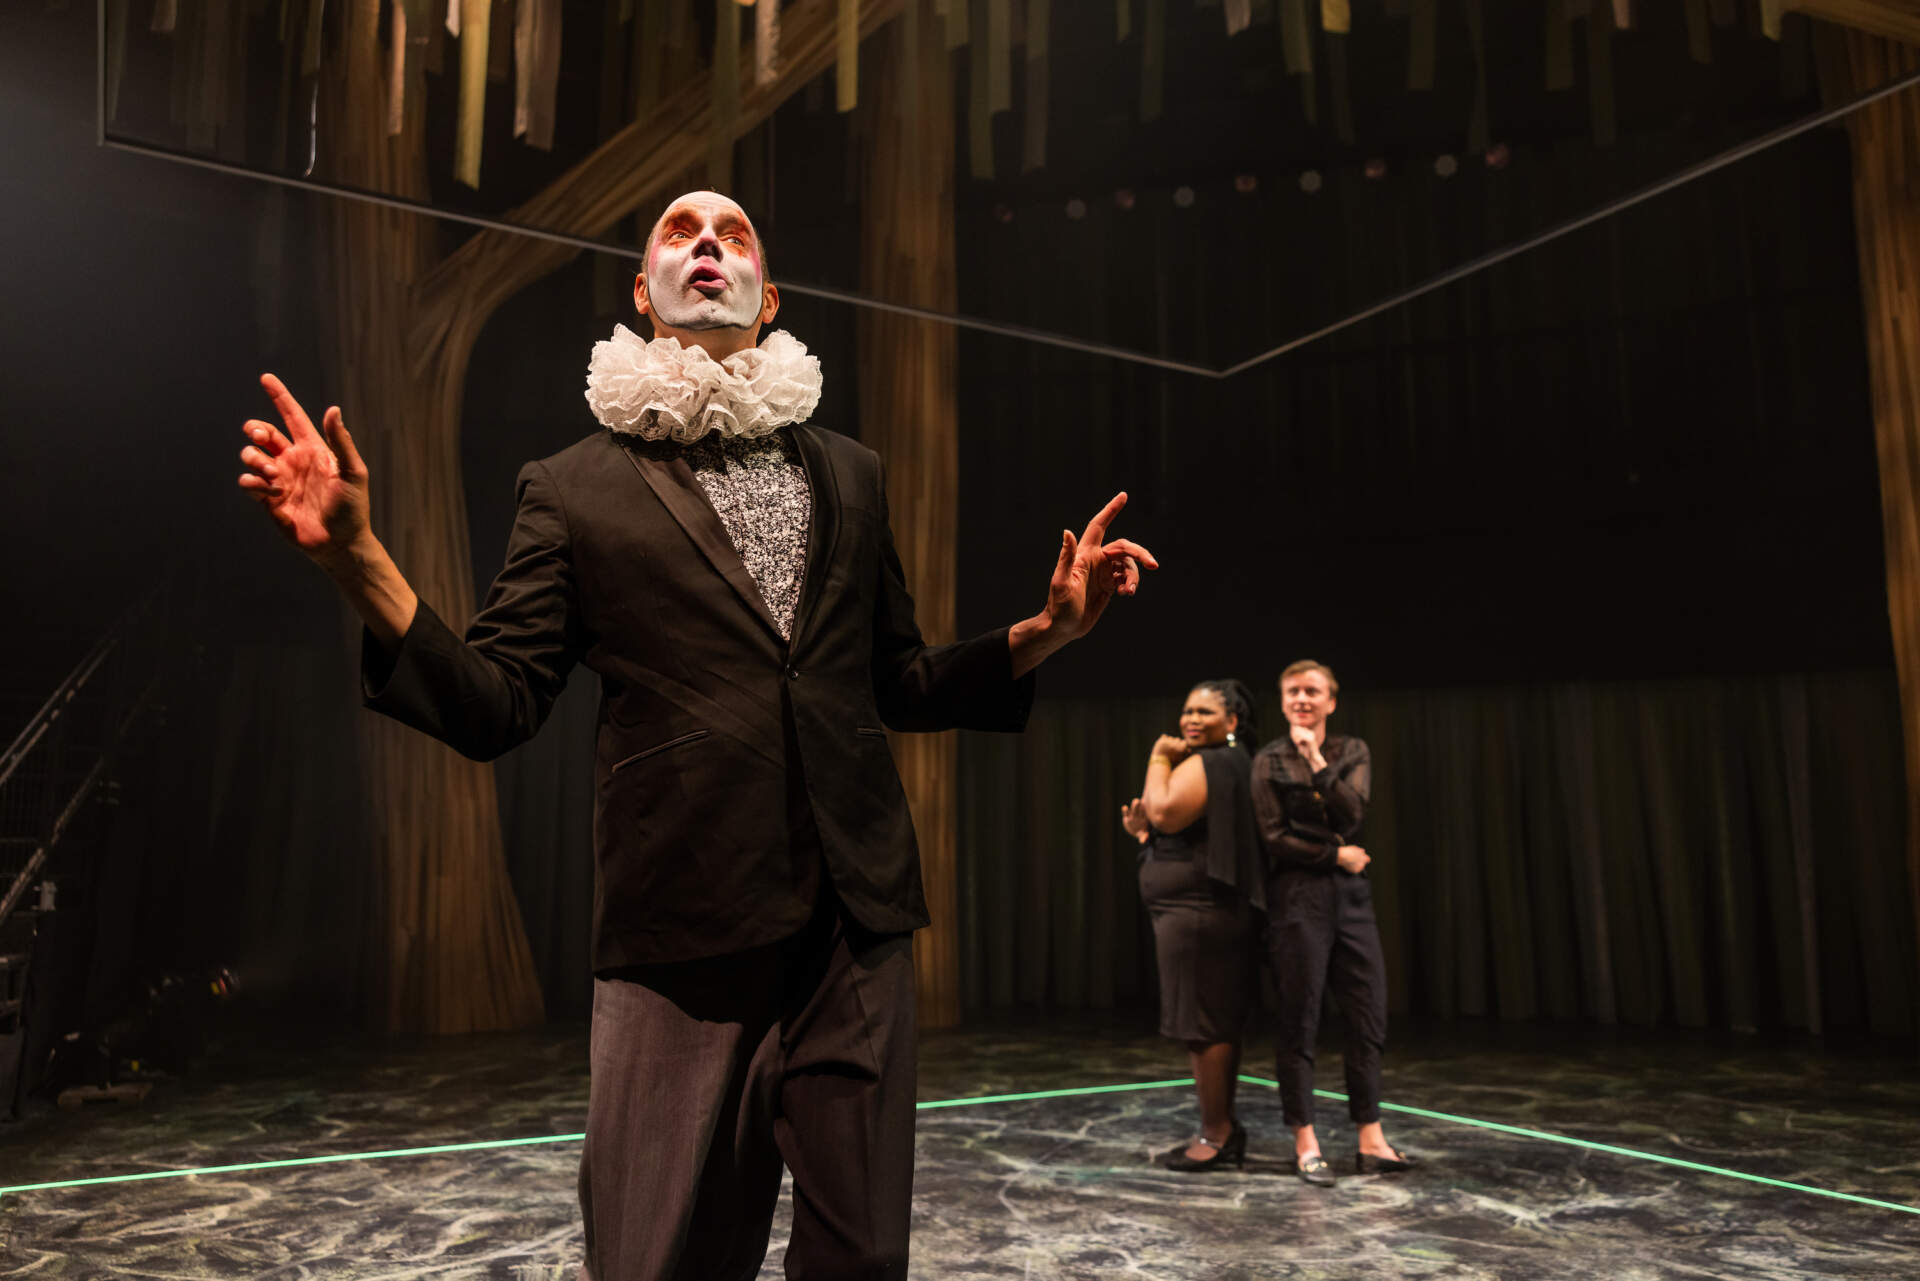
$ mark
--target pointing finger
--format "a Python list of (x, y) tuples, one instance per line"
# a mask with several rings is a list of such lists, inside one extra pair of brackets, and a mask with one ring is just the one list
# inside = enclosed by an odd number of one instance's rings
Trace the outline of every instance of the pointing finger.
[(1106, 531), (1113, 520), (1126, 505), (1128, 496), (1123, 490), (1115, 496), (1089, 523), (1081, 539), (1083, 543), (1098, 545), (1104, 538)]
[(314, 439), (318, 435), (305, 411), (280, 380), (273, 373), (262, 374), (260, 381), (286, 425), (293, 441), (304, 442)]

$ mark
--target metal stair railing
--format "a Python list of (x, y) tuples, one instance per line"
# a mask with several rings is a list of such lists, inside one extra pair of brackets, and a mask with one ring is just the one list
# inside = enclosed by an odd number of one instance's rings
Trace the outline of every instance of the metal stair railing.
[[(0, 932), (19, 911), (28, 891), (45, 870), (57, 846), (107, 780), (114, 755), (153, 698), (160, 664), (162, 603), (167, 593), (164, 581), (124, 613), (31, 718), (0, 757)], [(9, 954), (0, 958), (0, 978), (11, 979), (24, 963)], [(7, 995), (5, 982), (0, 982), (0, 999)]]

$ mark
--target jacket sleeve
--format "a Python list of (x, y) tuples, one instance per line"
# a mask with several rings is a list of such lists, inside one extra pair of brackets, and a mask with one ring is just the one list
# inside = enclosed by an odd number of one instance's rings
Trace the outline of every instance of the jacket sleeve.
[(397, 649), (389, 654), (368, 634), (362, 636), (362, 680), (366, 706), (432, 736), (474, 760), (491, 760), (530, 738), (541, 726), (581, 651), (573, 565), (565, 513), (555, 483), (543, 463), (524, 466), (517, 481), (518, 508), (505, 560), (463, 642), (423, 600)]
[(1324, 797), (1330, 821), (1336, 832), (1349, 841), (1360, 832), (1370, 798), (1371, 774), (1370, 750), (1364, 741), (1355, 739), (1351, 758), (1336, 769), (1331, 763), (1327, 769), (1315, 773), (1313, 781)]
[(955, 728), (1013, 732), (1024, 731), (1037, 686), (1033, 672), (1015, 680), (1007, 628), (1000, 628), (966, 641), (936, 646), (927, 645), (917, 625), (913, 603), (892, 537), (883, 466), (877, 466), (880, 541), (873, 625), (872, 681), (882, 721), (893, 730), (932, 732)]
[(1283, 786), (1286, 781), (1284, 771), (1275, 752), (1262, 751), (1254, 761), (1252, 788), (1254, 810), (1261, 843), (1271, 866), (1330, 869), (1337, 864), (1339, 841), (1323, 829), (1310, 830), (1290, 820), (1285, 808)]

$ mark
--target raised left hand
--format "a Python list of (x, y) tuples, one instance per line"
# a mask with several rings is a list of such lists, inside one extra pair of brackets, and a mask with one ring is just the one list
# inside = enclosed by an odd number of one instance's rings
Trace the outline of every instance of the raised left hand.
[(1126, 539), (1106, 540), (1107, 529), (1127, 503), (1127, 493), (1120, 492), (1093, 518), (1077, 540), (1070, 530), (1064, 531), (1061, 551), (1049, 585), (1046, 613), (1050, 627), (1062, 641), (1075, 639), (1090, 632), (1114, 597), (1136, 595), (1142, 569), (1158, 569), (1158, 562), (1147, 549)]

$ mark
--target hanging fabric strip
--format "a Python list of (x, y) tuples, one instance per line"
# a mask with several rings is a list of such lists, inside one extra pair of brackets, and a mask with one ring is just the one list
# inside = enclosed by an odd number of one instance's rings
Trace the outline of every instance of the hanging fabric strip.
[(1588, 18), (1587, 45), (1592, 135), (1597, 146), (1612, 146), (1616, 140), (1615, 91), (1611, 61), (1612, 11), (1609, 5), (1603, 3), (1595, 6)]
[(1807, 97), (1811, 87), (1808, 72), (1809, 20), (1804, 14), (1789, 12), (1783, 18), (1781, 83), (1783, 96), (1791, 102)]
[(1614, 27), (1618, 30), (1631, 30), (1633, 25), (1632, 0), (1612, 0)]
[(838, 0), (836, 80), (837, 96), (837, 111), (844, 113), (854, 110), (858, 100), (859, 0)]
[(424, 44), (422, 61), (424, 72), (437, 76), (443, 73), (445, 64), (445, 49), (449, 36), (444, 22), (434, 20), (433, 7), (439, 0), (429, 0), (428, 12), (418, 28), (425, 35), (414, 37)]
[(988, 0), (987, 9), (986, 50), (988, 61), (989, 106), (994, 115), (1010, 111), (1012, 106), (1011, 73), (1011, 0)]
[(520, 5), (532, 5), (540, 15), (534, 29), (531, 86), (527, 140), (532, 147), (551, 152), (554, 142), (563, 35), (563, 0), (519, 0)]
[(1545, 87), (1550, 91), (1563, 91), (1571, 88), (1574, 80), (1573, 63), (1572, 25), (1562, 0), (1545, 0)]
[(406, 65), (408, 18), (405, 6), (395, 3), (391, 9), (389, 62), (387, 84), (387, 133), (390, 138), (402, 133), (405, 113)]
[(692, 9), (694, 0), (668, 0), (668, 23), (666, 33), (666, 44), (673, 48), (682, 50), (692, 44), (694, 23)]
[(1335, 137), (1343, 145), (1352, 146), (1355, 140), (1348, 71), (1347, 33), (1329, 31), (1326, 36), (1327, 65), (1329, 74), (1329, 91), (1333, 105)]
[(177, 0), (156, 0), (150, 24), (150, 32), (170, 35), (175, 32), (178, 23)]
[(1738, 18), (1738, 0), (1711, 0), (1711, 10), (1713, 21), (1716, 26), (1726, 27), (1735, 25)]
[(107, 11), (108, 34), (107, 39), (107, 61), (106, 112), (109, 122), (117, 119), (119, 93), (124, 72), (127, 31), (129, 0), (109, 0)]
[(944, 12), (947, 50), (952, 52), (968, 45), (971, 40), (971, 0), (947, 0), (947, 6)]
[(716, 18), (712, 65), (712, 123), (709, 134), (708, 184), (713, 190), (725, 193), (731, 190), (735, 133), (739, 110), (739, 74), (741, 31), (739, 6), (735, 0), (715, 0)]
[(1433, 89), (1435, 80), (1437, 13), (1437, 0), (1412, 0), (1411, 17), (1409, 28), (1409, 53), (1407, 87), (1411, 91), (1429, 91)]
[(461, 0), (461, 71), (454, 175), (457, 181), (477, 190), (480, 174), (491, 17), (490, 0)]
[(510, 36), (515, 24), (516, 0), (491, 0), (489, 30), (499, 33), (500, 38), (490, 39), (487, 77), (490, 83), (510, 83), (514, 78), (513, 42)]
[(461, 35), (461, 19), (465, 0), (448, 0), (447, 17), (445, 27), (450, 36), (457, 38)]
[(1132, 20), (1131, 10), (1132, 0), (1116, 0), (1116, 42), (1123, 42), (1131, 36)]
[(1026, 58), (1025, 129), (1022, 172), (1032, 172), (1045, 167), (1048, 120), (1050, 19), (1050, 0), (1028, 0)]
[[(974, 41), (969, 52), (969, 149), (970, 173), (976, 180), (991, 181), (994, 177), (994, 156), (989, 89), (989, 74), (985, 40)], [(981, 27), (985, 25), (985, 0), (971, 0), (971, 5), (979, 7), (978, 17)], [(955, 0), (955, 8), (967, 7), (967, 0)]]
[(1321, 0), (1321, 25), (1323, 30), (1330, 33), (1347, 34), (1351, 29), (1351, 15), (1350, 0)]
[(307, 0), (306, 22), (303, 38), (301, 60), (301, 75), (305, 77), (316, 75), (320, 68), (322, 54), (323, 22), (326, 0)]
[(1690, 55), (1694, 63), (1709, 64), (1712, 60), (1712, 44), (1708, 0), (1684, 0)]
[(1223, 7), (1227, 36), (1232, 37), (1248, 29), (1252, 21), (1252, 7), (1251, 0), (1225, 0)]
[(283, 45), (287, 44), (291, 31), (291, 18), (292, 0), (279, 0), (279, 5), (277, 25), (277, 42)]
[(778, 75), (780, 27), (779, 0), (757, 0), (755, 11), (754, 44), (755, 48), (755, 86), (763, 88), (773, 84)]
[(1162, 113), (1164, 102), (1164, 55), (1167, 0), (1146, 0), (1145, 24), (1143, 28), (1140, 119), (1144, 122), (1156, 121)]
[(513, 137), (518, 138), (526, 137), (531, 111), (531, 98), (535, 57), (534, 48), (538, 18), (538, 0), (520, 0), (516, 9), (513, 36), (515, 103)]
[(1467, 143), (1470, 153), (1484, 156), (1490, 145), (1485, 0), (1467, 0), (1466, 6), (1470, 37), (1475, 66), (1474, 96), (1470, 112)]
[(1285, 70), (1289, 76), (1310, 75), (1312, 71), (1312, 54), (1304, 0), (1280, 0), (1279, 23)]
[(1760, 0), (1759, 7), (1763, 34), (1777, 42), (1781, 39), (1784, 0)]

